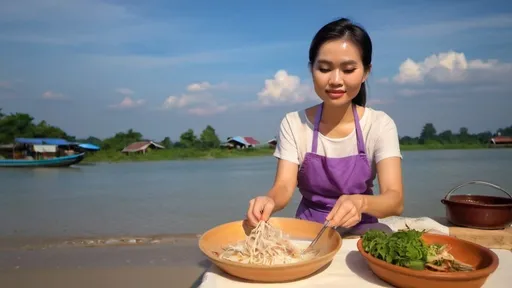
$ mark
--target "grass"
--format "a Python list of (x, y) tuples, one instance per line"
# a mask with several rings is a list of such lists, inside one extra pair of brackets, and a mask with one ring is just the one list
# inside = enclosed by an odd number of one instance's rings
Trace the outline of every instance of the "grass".
[(175, 160), (198, 159), (212, 159), (233, 158), (261, 156), (270, 156), (275, 150), (268, 148), (258, 148), (238, 150), (216, 149), (208, 149), (208, 150), (188, 148), (171, 148), (173, 149), (157, 150), (150, 151), (145, 154), (132, 154), (128, 155), (118, 151), (106, 150), (101, 151), (87, 155), (83, 162), (113, 162), (136, 161), (162, 161)]
[[(208, 150), (189, 148), (170, 148), (172, 149), (150, 151), (145, 154), (124, 154), (118, 151), (110, 150), (104, 150), (87, 155), (83, 162), (87, 163), (100, 162), (153, 161), (185, 160), (190, 159), (212, 159), (235, 158), (247, 157), (270, 156), (274, 153), (274, 149), (268, 148), (255, 148), (239, 150), (237, 149), (232, 150), (222, 149), (206, 149)], [(478, 144), (435, 144), (417, 145), (400, 145), (401, 151), (441, 150), (454, 149), (483, 149), (488, 147), (486, 145)]]

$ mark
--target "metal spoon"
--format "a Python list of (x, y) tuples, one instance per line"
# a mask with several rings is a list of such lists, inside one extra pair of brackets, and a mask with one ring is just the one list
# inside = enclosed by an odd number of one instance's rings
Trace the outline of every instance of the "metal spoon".
[(328, 226), (329, 222), (330, 221), (325, 221), (324, 225), (323, 226), (320, 230), (316, 237), (313, 240), (308, 247), (304, 250), (303, 250), (302, 254), (303, 254), (309, 250), (314, 246), (321, 236)]

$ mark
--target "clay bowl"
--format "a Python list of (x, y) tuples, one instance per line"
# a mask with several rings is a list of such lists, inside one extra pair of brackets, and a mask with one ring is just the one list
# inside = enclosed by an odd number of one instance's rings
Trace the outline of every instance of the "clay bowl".
[[(245, 240), (247, 234), (243, 226), (243, 221), (236, 221), (214, 227), (203, 234), (199, 240), (199, 248), (209, 259), (212, 262), (225, 272), (231, 275), (248, 280), (259, 282), (285, 282), (297, 280), (310, 276), (322, 268), (330, 263), (335, 255), (341, 247), (342, 240), (338, 232), (332, 229), (327, 229), (322, 235), (315, 246), (319, 251), (318, 256), (312, 259), (301, 262), (289, 264), (269, 266), (265, 265), (245, 264), (221, 259), (215, 254), (222, 251), (222, 247), (241, 241)], [(280, 218), (277, 217), (269, 219), (269, 223), (275, 227), (280, 229), (293, 240), (313, 240), (323, 225), (315, 222), (291, 218)]]
[(376, 258), (364, 251), (361, 238), (357, 244), (358, 249), (369, 265), (371, 270), (381, 279), (397, 287), (401, 287), (428, 288), (432, 287), (441, 288), (465, 288), (482, 287), (489, 275), (497, 269), (499, 263), (499, 259), (495, 253), (489, 249), (474, 243), (449, 236), (426, 233), (423, 236), (424, 241), (429, 244), (435, 243), (444, 244), (449, 244), (451, 247), (450, 253), (458, 260), (474, 266), (477, 270), (468, 272), (436, 272), (425, 270), (420, 271), (394, 265), (388, 263), (382, 260)]

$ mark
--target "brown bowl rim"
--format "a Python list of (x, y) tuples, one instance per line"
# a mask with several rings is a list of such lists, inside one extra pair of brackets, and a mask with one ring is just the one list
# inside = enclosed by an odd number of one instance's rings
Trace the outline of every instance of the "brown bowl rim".
[[(441, 199), (441, 202), (445, 205), (449, 206), (452, 205), (456, 205), (472, 207), (477, 207), (496, 208), (512, 208), (512, 203), (504, 204), (490, 204), (480, 203), (466, 202), (462, 202), (451, 200), (451, 196), (450, 198), (445, 198)], [(509, 199), (509, 198), (481, 195), (453, 195), (456, 196), (474, 196), (479, 197), (494, 198), (498, 198)]]
[(383, 260), (376, 258), (365, 251), (362, 246), (362, 238), (359, 239), (357, 243), (357, 248), (366, 260), (387, 270), (406, 275), (419, 278), (427, 279), (450, 280), (456, 281), (476, 279), (486, 277), (493, 273), (498, 268), (499, 262), (499, 257), (490, 249), (475, 243), (451, 236), (431, 233), (424, 233), (424, 235), (445, 239), (455, 239), (455, 241), (478, 247), (490, 256), (492, 260), (490, 265), (484, 268), (473, 271), (465, 272), (438, 272), (426, 270), (416, 270), (391, 264)]
[[(286, 264), (264, 265), (241, 263), (220, 259), (214, 256), (212, 252), (205, 249), (203, 242), (204, 236), (216, 229), (226, 226), (234, 224), (243, 224), (243, 220), (238, 220), (218, 225), (212, 228), (211, 228), (201, 235), (198, 242), (198, 245), (202, 253), (206, 255), (211, 261), (220, 263), (225, 264), (231, 266), (255, 269), (268, 270), (279, 268), (289, 268), (300, 267), (312, 264), (313, 263), (324, 262), (329, 259), (331, 261), (339, 251), (342, 245), (343, 239), (337, 231), (332, 231), (339, 239), (338, 243), (333, 251), (329, 252), (322, 256), (307, 260), (294, 263)], [(322, 224), (315, 222), (306, 220), (287, 217), (271, 217), (277, 220), (281, 219), (286, 220), (295, 219), (293, 220), (301, 221), (312, 222), (321, 226)]]

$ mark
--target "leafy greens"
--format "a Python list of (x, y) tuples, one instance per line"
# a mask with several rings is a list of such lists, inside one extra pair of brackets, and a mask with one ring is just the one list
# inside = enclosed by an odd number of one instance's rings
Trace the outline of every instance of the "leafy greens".
[(429, 245), (424, 242), (422, 238), (423, 232), (415, 230), (404, 230), (393, 233), (389, 235), (382, 231), (376, 230), (368, 230), (362, 237), (362, 245), (364, 250), (375, 258), (386, 261), (388, 263), (399, 266), (417, 270), (422, 270), (426, 269), (438, 271), (471, 271), (475, 269), (470, 265), (456, 260), (448, 251), (447, 245), (433, 244)]

